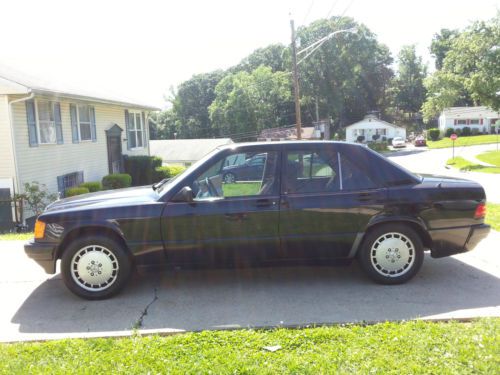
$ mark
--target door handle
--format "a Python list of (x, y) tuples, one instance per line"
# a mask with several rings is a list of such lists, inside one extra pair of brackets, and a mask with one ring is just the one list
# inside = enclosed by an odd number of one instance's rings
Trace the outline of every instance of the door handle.
[(358, 201), (364, 202), (365, 201), (369, 201), (373, 199), (372, 195), (369, 193), (360, 193), (358, 196)]
[(269, 199), (258, 199), (256, 202), (255, 206), (258, 207), (267, 207), (276, 205), (276, 201)]

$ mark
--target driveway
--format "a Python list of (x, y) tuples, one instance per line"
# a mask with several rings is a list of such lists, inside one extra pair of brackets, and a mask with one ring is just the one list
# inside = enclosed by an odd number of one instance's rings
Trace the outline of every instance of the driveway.
[(443, 259), (432, 259), (427, 256), (421, 271), (410, 283), (398, 286), (383, 286), (374, 284), (365, 277), (355, 263), (349, 266), (261, 268), (249, 269), (167, 270), (137, 274), (122, 294), (110, 300), (89, 302), (75, 297), (65, 288), (59, 274), (48, 276), (32, 261), (25, 257), (21, 242), (0, 241), (0, 293), (2, 304), (0, 311), (0, 341), (13, 341), (115, 335), (126, 335), (135, 327), (148, 332), (160, 332), (164, 333), (191, 330), (312, 324), (428, 318), (466, 318), (484, 316), (500, 316), (500, 253), (498, 249), (500, 233), (494, 232), (473, 252)]
[[(429, 174), (436, 174), (473, 180), (479, 182), (485, 189), (488, 201), (500, 203), (500, 189), (497, 188), (500, 184), (500, 175), (474, 172), (461, 172), (456, 169), (450, 167), (446, 168), (446, 161), (452, 157), (452, 148), (439, 149), (413, 148), (396, 151), (386, 154), (389, 159), (416, 173)], [(455, 148), (455, 156), (461, 156), (467, 159), (473, 159), (475, 155), (479, 154), (486, 151), (496, 150), (496, 144), (482, 145), (462, 147)]]

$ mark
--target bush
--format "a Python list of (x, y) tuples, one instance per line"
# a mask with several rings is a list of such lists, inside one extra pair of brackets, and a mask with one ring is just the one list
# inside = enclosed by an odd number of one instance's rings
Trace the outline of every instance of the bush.
[(496, 130), (495, 125), (492, 125), (490, 131), (491, 134), (496, 134)]
[(380, 142), (382, 143), (369, 143), (368, 146), (371, 149), (378, 152), (387, 151), (388, 149), (388, 144), (384, 142)]
[(86, 194), (90, 192), (88, 188), (86, 187), (79, 186), (77, 187), (73, 187), (66, 189), (65, 193), (65, 197), (70, 197), (79, 195)]
[(463, 128), (462, 129), (462, 133), (461, 131), (462, 136), (470, 136), (472, 133), (470, 127), (465, 127)]
[(129, 187), (131, 186), (132, 178), (129, 174), (111, 174), (103, 177), (102, 182), (102, 186), (104, 190), (124, 188)]
[(451, 135), (452, 134), (454, 133), (454, 129), (452, 128), (447, 128), (445, 132), (445, 137), (449, 138)]
[(125, 158), (124, 165), (125, 173), (129, 174), (132, 178), (132, 185), (135, 186), (148, 185), (154, 183), (156, 179), (155, 169), (162, 166), (162, 159), (158, 157), (152, 156), (131, 156)]
[(386, 136), (382, 136), (382, 142), (387, 142), (387, 137)]
[(472, 135), (474, 136), (479, 134), (479, 129), (477, 128), (472, 128), (471, 131)]
[(391, 144), (392, 146), (392, 142), (393, 138), (389, 138), (388, 137), (387, 142), (390, 146)]
[(158, 182), (166, 178), (171, 178), (183, 172), (186, 168), (182, 166), (160, 166), (162, 167), (157, 167), (155, 170), (155, 182)]
[(96, 192), (102, 190), (102, 186), (100, 182), (98, 181), (95, 181), (91, 182), (86, 182), (79, 185), (79, 187), (87, 188), (89, 191), (90, 192)]
[(357, 137), (357, 142), (361, 143), (364, 142), (365, 138), (366, 137), (361, 135)]
[(377, 141), (380, 137), (380, 135), (378, 134), (374, 134), (373, 136), (372, 134), (372, 139), (373, 141)]
[(428, 130), (428, 132), (429, 138), (433, 141), (437, 141), (439, 138), (440, 134), (440, 130), (437, 128), (432, 128)]

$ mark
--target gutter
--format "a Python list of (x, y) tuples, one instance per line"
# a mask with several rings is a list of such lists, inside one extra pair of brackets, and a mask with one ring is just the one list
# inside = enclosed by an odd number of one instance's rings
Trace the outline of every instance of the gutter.
[(17, 156), (15, 138), (14, 120), (12, 112), (12, 104), (26, 101), (34, 98), (35, 95), (32, 91), (29, 96), (13, 100), (8, 102), (9, 110), (9, 119), (11, 131), (11, 137), (13, 157), (15, 171), (14, 188), (17, 189), (17, 192), (20, 192), (19, 177), (19, 170), (17, 160)]

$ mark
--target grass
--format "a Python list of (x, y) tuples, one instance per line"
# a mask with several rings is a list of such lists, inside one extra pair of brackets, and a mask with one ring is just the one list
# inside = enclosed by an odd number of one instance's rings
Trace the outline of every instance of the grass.
[(491, 173), (496, 174), (500, 173), (500, 167), (491, 167), (478, 164), (474, 164), (474, 163), (461, 157), (456, 157), (447, 160), (446, 164), (453, 167), (458, 169), (461, 171), (471, 171), (485, 173)]
[(224, 197), (242, 196), (253, 195), (257, 195), (261, 188), (261, 182), (238, 182), (231, 184), (223, 184)]
[(497, 231), (500, 231), (500, 204), (488, 203), (487, 204), (487, 205), (486, 223), (490, 224), (493, 229)]
[(500, 151), (490, 151), (477, 155), (476, 157), (480, 160), (487, 163), (500, 167)]
[[(479, 135), (475, 136), (459, 137), (455, 142), (455, 147), (467, 146), (483, 144), (487, 144), (496, 143), (500, 137), (497, 138), (497, 135)], [(443, 148), (452, 147), (452, 141), (447, 137), (440, 140), (436, 141), (427, 140), (427, 145), (429, 149)]]
[(25, 233), (12, 233), (0, 234), (0, 241), (3, 240), (9, 241), (18, 240), (22, 240), (24, 241), (32, 239), (34, 236), (33, 232), (29, 232)]
[[(355, 325), (300, 329), (208, 331), (165, 337), (152, 336), (111, 339), (80, 339), (33, 343), (0, 344), (0, 372), (8, 374), (41, 373), (64, 374), (124, 373), (129, 374), (164, 373), (267, 374), (296, 373), (300, 374), (339, 373), (343, 374), (360, 373), (391, 374), (416, 373), (454, 374), (459, 373), (497, 373), (500, 366), (500, 318), (489, 318), (468, 323), (448, 322), (439, 323), (416, 321), (397, 323), (383, 323), (366, 326)], [(278, 345), (282, 348), (275, 352), (266, 351), (262, 347)]]

